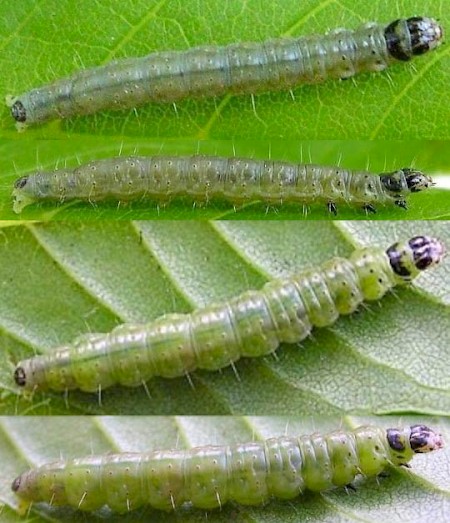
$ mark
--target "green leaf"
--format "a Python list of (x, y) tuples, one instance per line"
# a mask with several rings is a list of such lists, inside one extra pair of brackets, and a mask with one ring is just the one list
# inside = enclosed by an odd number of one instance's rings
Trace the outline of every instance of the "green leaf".
[(249, 289), (258, 289), (269, 279), (287, 275), (306, 267), (314, 266), (336, 255), (348, 256), (356, 246), (377, 245), (386, 248), (396, 240), (422, 234), (434, 235), (450, 246), (450, 232), (447, 222), (320, 222), (300, 224), (296, 222), (204, 222), (200, 221), (130, 222), (105, 221), (94, 223), (56, 223), (3, 227), (0, 237), (0, 279), (2, 286), (0, 305), (1, 346), (0, 357), (0, 386), (4, 388), (0, 405), (1, 413), (66, 414), (75, 413), (142, 414), (285, 414), (309, 416), (351, 413), (388, 414), (407, 412), (444, 414), (450, 411), (450, 386), (447, 366), (449, 345), (450, 265), (448, 256), (441, 266), (422, 274), (410, 288), (403, 288), (349, 317), (341, 318), (331, 329), (316, 329), (313, 336), (299, 345), (283, 345), (274, 357), (239, 360), (236, 364), (237, 379), (231, 366), (220, 372), (196, 371), (192, 375), (193, 388), (186, 378), (150, 380), (148, 398), (143, 387), (132, 389), (116, 387), (103, 391), (101, 406), (96, 395), (71, 391), (66, 402), (63, 394), (37, 392), (31, 400), (20, 395), (12, 379), (14, 366), (20, 359), (51, 350), (85, 332), (105, 332), (122, 322), (145, 322), (169, 312), (188, 312), (194, 308), (229, 298)]
[(284, 203), (269, 207), (259, 202), (235, 210), (229, 202), (212, 201), (205, 207), (193, 206), (192, 201), (173, 201), (166, 207), (159, 208), (155, 202), (140, 201), (119, 205), (115, 202), (102, 202), (97, 205), (77, 202), (36, 204), (28, 206), (19, 216), (13, 212), (11, 194), (15, 179), (37, 169), (53, 170), (57, 166), (66, 165), (74, 167), (80, 163), (96, 159), (132, 154), (153, 155), (157, 154), (178, 155), (206, 154), (280, 160), (295, 162), (312, 162), (324, 165), (340, 165), (345, 168), (363, 170), (368, 166), (371, 172), (377, 173), (395, 170), (407, 166), (414, 166), (433, 176), (439, 175), (438, 186), (427, 191), (411, 195), (408, 199), (408, 211), (395, 206), (379, 207), (376, 215), (370, 215), (370, 219), (388, 220), (439, 219), (450, 218), (449, 197), (450, 175), (450, 160), (447, 141), (344, 141), (236, 140), (199, 142), (195, 140), (137, 140), (129, 138), (91, 137), (81, 135), (55, 142), (47, 140), (37, 143), (33, 137), (19, 140), (0, 140), (0, 170), (3, 174), (0, 190), (0, 217), (5, 220), (20, 219), (36, 220), (161, 219), (257, 219), (276, 220), (367, 219), (367, 214), (358, 206), (348, 204), (338, 205), (338, 216), (332, 217), (323, 204), (311, 205), (306, 215), (302, 205)]
[[(0, 45), (2, 56), (0, 67), (0, 95), (18, 94), (88, 67), (98, 66), (123, 57), (141, 56), (155, 51), (184, 49), (205, 44), (224, 45), (236, 42), (263, 41), (272, 38), (307, 35), (339, 27), (355, 28), (368, 20), (387, 24), (398, 18), (422, 15), (438, 18), (448, 33), (450, 26), (450, 13), (441, 0), (423, 0), (419, 7), (416, 0), (404, 0), (400, 4), (390, 1), (359, 1), (356, 8), (354, 0), (306, 0), (302, 2), (291, 0), (231, 2), (186, 0), (179, 2), (160, 0), (137, 2), (114, 0), (93, 3), (88, 0), (73, 2), (22, 0), (3, 0), (0, 27)], [(332, 81), (319, 85), (300, 87), (291, 92), (279, 92), (250, 96), (226, 96), (215, 99), (187, 100), (175, 104), (150, 104), (134, 111), (105, 112), (64, 122), (58, 121), (28, 131), (32, 137), (60, 139), (71, 133), (137, 137), (187, 137), (195, 139), (246, 137), (256, 139), (276, 136), (293, 139), (396, 139), (412, 138), (446, 139), (450, 137), (450, 107), (448, 103), (448, 87), (450, 79), (450, 47), (445, 46), (410, 63), (396, 63), (387, 72), (359, 75), (352, 81)], [(8, 109), (4, 106), (0, 114), (0, 124), (8, 137), (16, 134)]]
[[(126, 451), (144, 452), (157, 449), (188, 448), (210, 444), (220, 445), (235, 444), (288, 434), (293, 436), (317, 431), (325, 433), (340, 427), (351, 428), (364, 424), (372, 424), (386, 427), (423, 423), (442, 433), (445, 442), (450, 441), (450, 424), (448, 419), (403, 418), (401, 422), (386, 418), (340, 418), (300, 419), (296, 417), (175, 417), (73, 417), (67, 418), (14, 417), (0, 419), (0, 457), (2, 464), (0, 475), (0, 502), (5, 504), (1, 519), (9, 523), (54, 521), (81, 522), (105, 521), (105, 516), (88, 516), (72, 510), (52, 509), (45, 505), (35, 506), (27, 519), (16, 515), (17, 500), (10, 488), (12, 480), (29, 467), (57, 460), (62, 456), (66, 459), (86, 455)], [(106, 521), (125, 522), (149, 521), (195, 523), (207, 520), (212, 523), (224, 523), (229, 521), (263, 523), (315, 522), (406, 521), (413, 523), (433, 523), (442, 519), (449, 509), (449, 486), (450, 452), (448, 446), (444, 450), (414, 456), (411, 470), (400, 468), (390, 471), (387, 478), (366, 478), (356, 482), (356, 492), (337, 489), (320, 494), (307, 493), (291, 501), (272, 501), (265, 506), (247, 507), (229, 504), (216, 511), (181, 509), (175, 514), (167, 514), (146, 508), (121, 517), (107, 517)]]

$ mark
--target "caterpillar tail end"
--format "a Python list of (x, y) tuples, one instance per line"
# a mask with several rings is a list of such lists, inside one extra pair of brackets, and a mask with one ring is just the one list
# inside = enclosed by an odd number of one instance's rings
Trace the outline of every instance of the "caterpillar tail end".
[(24, 481), (24, 473), (15, 478), (11, 485), (11, 489), (17, 497), (17, 503), (15, 507), (16, 510), (19, 515), (22, 516), (26, 515), (30, 508), (32, 504), (31, 500), (27, 499), (26, 493), (23, 492), (26, 481)]
[[(76, 388), (80, 388), (73, 375), (70, 369), (70, 347), (65, 346), (56, 351), (56, 355), (50, 357), (44, 354), (38, 355), (19, 361), (16, 365), (13, 376), (16, 386), (20, 388), (23, 395), (32, 395), (36, 392), (41, 392), (51, 390), (62, 392)], [(51, 366), (52, 361), (56, 367), (57, 373)]]
[(25, 387), (27, 382), (26, 378), (26, 374), (24, 369), (21, 365), (20, 363), (19, 363), (14, 372), (14, 380), (17, 385), (21, 387)]
[(13, 210), (16, 214), (20, 214), (24, 208), (34, 203), (35, 199), (25, 194), (24, 188), (27, 184), (28, 180), (28, 176), (24, 176), (15, 181), (14, 188), (12, 195), (13, 199)]
[(16, 493), (19, 491), (21, 482), (21, 476), (19, 476), (15, 478), (11, 485), (11, 488), (14, 493)]
[(18, 362), (14, 371), (13, 377), (16, 385), (22, 390), (24, 395), (27, 396), (31, 395), (35, 392), (44, 390), (47, 388), (45, 382), (45, 373), (39, 356)]
[(24, 132), (28, 126), (26, 122), (27, 118), (26, 110), (22, 102), (15, 96), (10, 95), (6, 95), (5, 100), (6, 105), (10, 110), (12, 116), (16, 122), (16, 129), (20, 132)]

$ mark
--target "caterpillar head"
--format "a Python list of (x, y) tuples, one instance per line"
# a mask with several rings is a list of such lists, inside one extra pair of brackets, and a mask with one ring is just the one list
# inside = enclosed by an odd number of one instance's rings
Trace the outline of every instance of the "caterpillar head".
[(420, 171), (408, 168), (403, 168), (402, 171), (405, 177), (407, 186), (410, 192), (419, 192), (425, 190), (434, 185), (434, 183), (431, 177), (426, 175)]
[(415, 425), (410, 427), (410, 436), (409, 440), (411, 448), (415, 453), (426, 453), (443, 448), (444, 444), (442, 436), (431, 429), (424, 425)]
[(443, 259), (445, 252), (444, 245), (438, 240), (434, 238), (426, 236), (416, 236), (405, 242), (398, 242), (393, 245), (386, 251), (390, 264), (400, 283), (410, 281), (417, 276), (420, 272), (438, 264)]
[(444, 444), (441, 434), (437, 433), (425, 425), (415, 425), (402, 429), (393, 428), (387, 430), (387, 438), (391, 452), (391, 459), (393, 463), (399, 465), (407, 463), (411, 459), (415, 453), (426, 453), (443, 448)]
[(402, 195), (405, 195), (411, 192), (419, 192), (425, 190), (434, 185), (434, 183), (431, 177), (418, 170), (409, 168), (403, 168), (399, 170), (391, 173), (384, 173), (380, 175), (381, 182), (386, 190), (391, 194), (393, 198), (397, 198)]
[(394, 58), (403, 61), (408, 61), (414, 56), (420, 55), (436, 48), (442, 43), (443, 35), (443, 30), (436, 20), (426, 17), (413, 17), (408, 19), (400, 19), (393, 22), (387, 26), (384, 33), (389, 54)]

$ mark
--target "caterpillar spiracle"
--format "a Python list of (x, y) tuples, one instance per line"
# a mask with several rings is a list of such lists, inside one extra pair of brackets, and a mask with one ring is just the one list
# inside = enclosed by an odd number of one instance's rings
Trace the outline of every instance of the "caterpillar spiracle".
[(31, 173), (16, 180), (13, 191), (13, 209), (17, 214), (33, 202), (78, 200), (93, 202), (108, 200), (128, 201), (147, 198), (163, 204), (175, 198), (186, 197), (198, 203), (219, 199), (231, 202), (236, 205), (257, 201), (261, 201), (268, 204), (325, 202), (330, 213), (337, 214), (337, 203), (344, 202), (362, 206), (368, 212), (376, 212), (376, 205), (396, 205), (406, 209), (406, 195), (428, 189), (433, 183), (432, 179), (417, 169), (404, 168), (391, 172), (374, 175), (367, 172), (309, 164), (293, 164), (279, 161), (194, 155), (190, 156), (148, 156), (120, 157), (97, 160), (72, 168)]
[(89, 392), (100, 391), (116, 384), (133, 387), (141, 385), (155, 376), (170, 378), (185, 376), (196, 369), (217, 370), (229, 365), (242, 357), (260, 357), (273, 353), (281, 343), (297, 343), (309, 335), (313, 327), (326, 327), (332, 325), (340, 316), (352, 314), (363, 301), (378, 300), (397, 285), (405, 285), (423, 271), (439, 263), (444, 256), (444, 246), (439, 240), (425, 236), (418, 236), (406, 241), (395, 243), (386, 250), (374, 246), (355, 250), (349, 258), (333, 258), (319, 267), (266, 283), (261, 290), (251, 290), (225, 302), (213, 304), (186, 314), (168, 314), (146, 324), (121, 324), (108, 333), (88, 333), (48, 353), (20, 361), (13, 374), (17, 385), (29, 391), (49, 389), (59, 391), (78, 389)]
[(167, 511), (175, 510), (185, 504), (204, 509), (218, 508), (230, 501), (245, 505), (260, 505), (273, 498), (287, 500), (295, 498), (307, 490), (321, 492), (332, 488), (350, 486), (357, 475), (369, 477), (378, 475), (390, 467), (407, 466), (416, 453), (426, 453), (442, 448), (444, 444), (441, 435), (424, 425), (414, 425), (409, 427), (384, 429), (374, 426), (362, 426), (349, 431), (339, 430), (323, 435), (317, 433), (295, 437), (281, 437), (230, 446), (206, 446), (183, 450), (161, 450), (145, 453), (110, 454), (50, 463), (28, 471), (17, 477), (12, 484), (12, 489), (26, 507), (35, 502), (43, 502), (56, 506), (69, 506), (84, 511), (94, 511), (106, 506), (118, 513), (125, 513), (144, 505)]
[(219, 96), (226, 93), (241, 94), (293, 88), (301, 84), (321, 82), (331, 78), (344, 79), (359, 73), (381, 71), (394, 62), (405, 61), (434, 49), (442, 42), (443, 30), (433, 18), (413, 17), (406, 19), (398, 19), (389, 24), (368, 23), (355, 30), (338, 29), (327, 34), (273, 40), (261, 43), (239, 43), (221, 47), (208, 46), (179, 51), (157, 52), (143, 57), (122, 59), (103, 66), (84, 70), (45, 86), (33, 89), (18, 96), (8, 96), (6, 102), (19, 129), (29, 124), (93, 113), (100, 110), (132, 108), (150, 102), (171, 102), (190, 97)]

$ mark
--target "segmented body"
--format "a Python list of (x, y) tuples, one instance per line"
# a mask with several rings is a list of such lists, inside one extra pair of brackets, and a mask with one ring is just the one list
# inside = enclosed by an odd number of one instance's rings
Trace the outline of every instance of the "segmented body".
[(374, 212), (376, 204), (393, 204), (406, 206), (405, 198), (409, 193), (424, 190), (433, 184), (431, 178), (418, 171), (407, 168), (392, 172), (373, 175), (367, 172), (308, 164), (296, 164), (279, 161), (194, 155), (186, 156), (120, 157), (98, 160), (73, 168), (62, 169), (51, 172), (36, 172), (18, 179), (13, 192), (15, 213), (19, 213), (29, 204), (41, 201), (66, 201), (74, 199), (95, 202), (106, 200), (127, 201), (146, 198), (163, 204), (174, 198), (186, 197), (198, 203), (219, 199), (225, 200), (237, 205), (250, 202), (261, 201), (269, 204), (325, 202), (331, 212), (337, 213), (337, 204), (341, 202), (362, 206)]
[(333, 324), (339, 316), (352, 314), (363, 301), (378, 300), (395, 286), (411, 281), (421, 271), (437, 263), (443, 258), (444, 246), (436, 239), (419, 236), (408, 241), (394, 244), (386, 251), (380, 248), (365, 248), (355, 251), (349, 259), (335, 258), (314, 269), (296, 274), (284, 279), (271, 281), (258, 291), (248, 291), (233, 299), (196, 310), (189, 314), (169, 314), (147, 324), (134, 325), (128, 324), (120, 325), (107, 334), (93, 333), (85, 334), (71, 343), (48, 353), (19, 362), (15, 372), (15, 383), (30, 390), (48, 388), (61, 391), (76, 388), (92, 392), (118, 384), (126, 386), (138, 386), (155, 376), (170, 378), (186, 375), (196, 369), (216, 370), (229, 365), (242, 357), (260, 357), (274, 352), (281, 343), (297, 343), (309, 335), (313, 327), (325, 327)]
[(94, 511), (106, 505), (115, 512), (124, 513), (146, 504), (158, 509), (169, 511), (174, 510), (186, 503), (202, 509), (217, 508), (230, 501), (246, 505), (259, 505), (272, 498), (293, 499), (306, 490), (322, 491), (351, 484), (357, 475), (372, 476), (378, 475), (390, 466), (406, 465), (416, 453), (428, 452), (443, 447), (442, 437), (421, 424), (401, 429), (384, 429), (372, 426), (366, 426), (347, 431), (341, 430), (324, 435), (314, 434), (309, 436), (272, 438), (265, 441), (228, 446), (207, 446), (184, 450), (157, 451), (141, 454), (135, 453), (95, 456), (47, 464), (24, 473), (13, 482), (12, 488), (25, 503), (46, 502), (55, 506), (66, 505), (85, 511)]
[(214, 46), (194, 48), (184, 51), (156, 52), (144, 57), (123, 59), (100, 67), (85, 70), (53, 83), (7, 99), (13, 116), (20, 125), (92, 113), (100, 110), (131, 108), (150, 101), (171, 102), (190, 97), (217, 96), (226, 93), (240, 94), (292, 88), (300, 84), (320, 82), (333, 78), (347, 78), (362, 72), (381, 71), (397, 60), (404, 61), (435, 48), (442, 39), (442, 28), (431, 18), (414, 17), (395, 21), (388, 25), (369, 23), (353, 31), (342, 29), (323, 35), (316, 35), (291, 39), (281, 39), (260, 43), (242, 43), (221, 47)]

